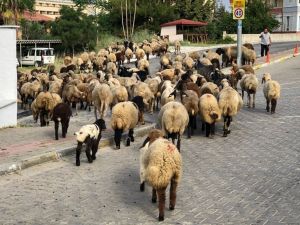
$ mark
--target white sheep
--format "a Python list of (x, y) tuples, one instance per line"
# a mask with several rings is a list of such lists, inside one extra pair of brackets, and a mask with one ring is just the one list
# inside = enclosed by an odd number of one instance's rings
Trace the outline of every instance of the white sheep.
[[(242, 90), (242, 100), (244, 96), (244, 91), (248, 92), (247, 93), (248, 98), (247, 99), (247, 104), (249, 108), (252, 107), (254, 108), (255, 106), (255, 99), (256, 91), (258, 87), (258, 80), (256, 76), (257, 75), (251, 74), (245, 74), (242, 78), (240, 82), (240, 86)], [(253, 96), (252, 100), (251, 98), (251, 93)]]
[(75, 132), (74, 135), (76, 135), (77, 144), (76, 153), (76, 166), (80, 166), (80, 156), (83, 143), (87, 144), (86, 145), (86, 155), (89, 163), (91, 163), (96, 159), (96, 155), (98, 148), (99, 143), (101, 138), (101, 134), (102, 130), (106, 129), (105, 121), (103, 119), (99, 119), (94, 122), (94, 124), (85, 125), (81, 127), (79, 131)]
[(220, 91), (218, 103), (219, 104), (219, 108), (224, 119), (223, 134), (224, 137), (227, 137), (227, 134), (230, 134), (230, 130), (229, 128), (230, 124), (232, 121), (232, 117), (236, 115), (241, 108), (243, 104), (243, 101), (240, 95), (236, 90), (229, 86), (228, 81), (223, 81), (222, 79), (221, 83), (223, 87), (224, 88)]
[(216, 97), (214, 95), (210, 94), (205, 94), (200, 97), (199, 104), (199, 113), (202, 123), (202, 131), (206, 130), (206, 137), (208, 137), (215, 134), (215, 123), (221, 119), (221, 114)]
[(159, 130), (151, 130), (144, 144), (140, 150), (140, 190), (144, 192), (145, 185), (145, 181), (152, 186), (152, 201), (154, 204), (157, 200), (158, 195), (159, 209), (159, 215), (158, 220), (163, 222), (164, 218), (164, 213), (166, 193), (166, 188), (170, 183), (170, 200), (169, 209), (174, 211), (176, 202), (176, 190), (182, 174), (182, 159), (180, 154), (176, 146), (169, 142), (168, 140), (161, 138), (162, 134)]
[(112, 102), (113, 96), (111, 91), (109, 85), (102, 83), (103, 84), (99, 84), (93, 89), (92, 93), (92, 97), (94, 104), (94, 112), (96, 120), (97, 120), (97, 109), (98, 111), (101, 119), (105, 117), (109, 108), (109, 107)]
[(196, 129), (196, 117), (199, 111), (199, 100), (198, 96), (196, 92), (192, 90), (187, 90), (183, 92), (185, 93), (184, 94), (182, 98), (182, 103), (185, 107), (189, 115), (188, 135), (188, 139), (189, 138), (194, 134), (194, 129)]
[(120, 149), (120, 144), (123, 131), (124, 132), (128, 130), (129, 130), (129, 132), (128, 137), (126, 142), (126, 146), (130, 146), (130, 142), (134, 141), (133, 133), (134, 135), (134, 129), (138, 122), (138, 115), (139, 111), (138, 110), (138, 106), (132, 102), (128, 101), (124, 102), (122, 102), (117, 104), (112, 108), (111, 125), (111, 126), (114, 131), (114, 138), (117, 150), (118, 149)]
[(177, 147), (180, 152), (181, 138), (181, 136), (184, 132), (189, 122), (189, 116), (187, 111), (183, 104), (178, 102), (173, 101), (164, 105), (161, 109), (158, 116), (158, 122), (162, 130), (165, 137), (172, 138), (173, 145), (175, 143), (175, 139), (179, 139), (177, 141)]
[(173, 101), (175, 100), (175, 96), (170, 94), (174, 92), (174, 88), (171, 82), (172, 81), (166, 80), (163, 84), (161, 88), (162, 89), (161, 100), (161, 106), (163, 106), (169, 102)]
[(146, 106), (148, 111), (151, 113), (153, 113), (154, 98), (154, 94), (153, 93), (150, 89), (147, 83), (141, 82), (139, 82), (134, 85), (133, 86), (133, 97), (137, 96), (141, 96), (142, 97), (144, 102)]
[(206, 82), (201, 86), (200, 91), (200, 96), (204, 95), (205, 94), (211, 94), (215, 96), (216, 97), (217, 97), (219, 93), (219, 89), (217, 85), (212, 82)]
[(271, 75), (268, 73), (263, 74), (262, 83), (265, 83), (263, 88), (263, 92), (266, 99), (266, 109), (268, 113), (270, 109), (270, 107), (269, 105), (271, 101), (271, 114), (275, 113), (276, 105), (277, 105), (277, 101), (280, 96), (280, 85), (278, 82), (271, 79)]

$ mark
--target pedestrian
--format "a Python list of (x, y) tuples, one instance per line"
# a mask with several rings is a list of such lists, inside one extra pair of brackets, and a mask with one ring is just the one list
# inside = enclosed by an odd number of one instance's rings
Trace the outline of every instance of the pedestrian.
[(261, 41), (261, 57), (262, 57), (268, 54), (270, 45), (271, 45), (271, 37), (269, 31), (268, 33), (268, 28), (264, 28), (264, 31), (262, 32), (261, 33), (259, 37), (260, 37)]

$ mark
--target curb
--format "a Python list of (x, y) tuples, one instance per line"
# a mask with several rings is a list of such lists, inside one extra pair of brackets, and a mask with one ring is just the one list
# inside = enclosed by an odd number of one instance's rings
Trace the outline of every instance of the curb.
[(292, 54), (282, 57), (270, 62), (271, 63), (264, 63), (254, 66), (253, 67), (254, 70), (257, 70), (262, 68), (265, 67), (269, 66), (269, 65), (285, 61), (285, 60), (295, 57), (299, 55), (299, 53), (297, 54)]
[[(51, 161), (58, 161), (64, 156), (70, 155), (75, 152), (75, 150), (76, 146), (74, 144), (74, 146), (63, 149), (53, 151), (41, 154), (42, 155), (35, 156), (22, 160), (16, 162), (11, 164), (2, 165), (0, 168), (0, 176), (5, 175), (7, 175), (13, 173), (19, 173), (23, 170), (30, 167)], [(152, 123), (148, 125), (135, 130), (135, 137), (141, 137), (148, 133), (148, 131), (156, 127), (156, 123)], [(108, 137), (100, 140), (99, 148), (101, 148), (114, 145), (114, 137), (112, 136), (113, 137)], [(126, 136), (126, 133), (121, 136), (124, 137)]]

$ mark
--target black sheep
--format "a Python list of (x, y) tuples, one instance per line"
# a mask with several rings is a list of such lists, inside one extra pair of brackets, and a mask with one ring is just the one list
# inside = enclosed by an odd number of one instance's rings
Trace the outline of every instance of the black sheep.
[(141, 122), (142, 125), (145, 124), (144, 117), (145, 105), (143, 99), (143, 97), (139, 96), (135, 96), (131, 101), (136, 104), (137, 108), (138, 106), (139, 114), (139, 120), (137, 121)]
[(52, 120), (54, 121), (55, 125), (55, 139), (57, 140), (59, 139), (58, 136), (59, 122), (61, 122), (62, 128), (62, 137), (65, 138), (66, 136), (69, 125), (70, 118), (72, 115), (72, 111), (69, 105), (65, 103), (60, 103), (56, 105), (53, 110)]

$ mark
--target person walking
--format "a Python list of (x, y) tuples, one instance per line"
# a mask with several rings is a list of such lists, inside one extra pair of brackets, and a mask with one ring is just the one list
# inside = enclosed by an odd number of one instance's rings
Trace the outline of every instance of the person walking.
[(268, 54), (270, 45), (271, 45), (271, 38), (270, 33), (269, 33), (267, 28), (264, 28), (264, 31), (262, 32), (261, 33), (259, 37), (260, 37), (261, 41), (261, 57), (262, 57)]

